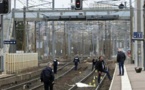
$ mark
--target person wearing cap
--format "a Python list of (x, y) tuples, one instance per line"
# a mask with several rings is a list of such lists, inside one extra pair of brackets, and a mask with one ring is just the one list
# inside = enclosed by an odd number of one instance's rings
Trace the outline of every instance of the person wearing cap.
[(48, 64), (42, 71), (40, 77), (41, 82), (45, 83), (44, 84), (44, 90), (53, 90), (54, 78), (55, 78), (54, 75), (52, 68), (52, 63), (48, 63)]
[(78, 67), (78, 63), (80, 63), (79, 57), (77, 56), (76, 56), (73, 61), (75, 66), (74, 68), (76, 71)]
[(126, 60), (126, 56), (124, 52), (122, 51), (123, 50), (119, 48), (118, 51), (117, 56), (117, 60), (119, 67), (119, 76), (124, 75), (124, 61)]

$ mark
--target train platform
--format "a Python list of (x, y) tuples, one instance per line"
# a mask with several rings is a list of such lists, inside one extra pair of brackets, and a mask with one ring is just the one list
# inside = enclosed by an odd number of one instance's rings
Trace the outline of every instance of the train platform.
[(110, 86), (109, 90), (145, 90), (145, 71), (143, 71), (140, 73), (136, 73), (135, 69), (135, 65), (133, 64), (125, 64), (125, 71), (124, 76), (118, 76), (119, 72), (118, 66), (116, 63), (115, 73), (114, 71), (113, 79)]
[(0, 79), (1, 79), (13, 76), (13, 74), (0, 74)]

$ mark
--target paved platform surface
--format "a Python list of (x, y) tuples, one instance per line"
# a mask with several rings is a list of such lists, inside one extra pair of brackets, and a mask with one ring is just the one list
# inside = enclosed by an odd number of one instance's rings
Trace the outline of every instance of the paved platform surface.
[(0, 74), (0, 79), (6, 78), (14, 75), (10, 74)]
[(135, 65), (133, 64), (126, 64), (125, 67), (125, 72), (124, 76), (118, 76), (119, 72), (118, 66), (116, 63), (116, 68), (114, 74), (114, 76), (112, 82), (110, 86), (110, 89), (108, 90), (145, 90), (145, 71), (143, 71), (140, 73), (136, 73), (134, 67), (135, 69)]

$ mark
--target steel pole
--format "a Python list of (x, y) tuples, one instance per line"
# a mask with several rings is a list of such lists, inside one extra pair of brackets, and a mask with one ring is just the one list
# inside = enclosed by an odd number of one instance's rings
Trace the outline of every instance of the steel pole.
[(70, 27), (69, 25), (68, 34), (68, 56), (70, 56), (71, 52), (71, 41), (70, 37), (71, 37), (70, 31)]
[(23, 49), (25, 53), (26, 51), (27, 46), (26, 43), (26, 7), (24, 7), (23, 10), (24, 11), (23, 14), (23, 18), (24, 26), (23, 39)]
[(26, 6), (28, 10), (29, 4), (29, 0), (26, 0)]
[(82, 56), (83, 54), (83, 31), (81, 29), (82, 36), (82, 40), (81, 44), (82, 48), (81, 47), (82, 52)]
[(40, 37), (41, 39), (40, 34), (41, 32), (40, 31), (41, 23), (39, 21), (39, 40), (38, 49), (39, 47), (38, 54), (38, 60), (40, 60), (40, 41), (41, 43)]
[(46, 19), (45, 21), (45, 39), (44, 37), (45, 41), (45, 45), (44, 49), (46, 57), (48, 57), (48, 27), (47, 29), (48, 25)]
[(133, 17), (133, 11), (132, 4), (132, 0), (130, 0), (130, 40), (131, 52), (131, 63), (133, 63), (133, 44), (132, 40), (133, 34), (132, 36), (133, 32), (133, 19), (132, 21)]
[(66, 22), (64, 20), (64, 38), (63, 36), (64, 40), (63, 38), (64, 48), (64, 57), (66, 57), (66, 24), (65, 26)]
[(16, 9), (16, 0), (14, 0), (14, 9)]
[(52, 48), (53, 60), (55, 59), (55, 34), (54, 25), (54, 21), (52, 21)]
[(143, 9), (144, 11), (144, 15), (143, 13), (144, 19), (144, 39), (143, 44), (144, 48), (143, 46), (144, 50), (143, 53), (144, 51), (144, 58), (143, 56), (144, 60), (144, 71), (145, 69), (145, 5)]
[[(54, 21), (52, 21), (52, 49), (53, 61), (55, 58), (55, 30), (54, 27), (55, 29), (54, 25)], [(55, 0), (53, 0), (52, 5), (52, 10), (54, 10), (55, 6)]]
[(26, 51), (29, 52), (29, 30), (28, 26), (28, 22), (27, 20), (26, 29), (26, 42), (27, 40), (26, 45)]
[(2, 73), (6, 73), (6, 69), (5, 65), (6, 61), (4, 59), (4, 52), (5, 54), (4, 49), (4, 44), (3, 43), (4, 37), (3, 33), (4, 35), (3, 28), (3, 15), (0, 15), (0, 36), (1, 34), (0, 39), (0, 53), (1, 51), (0, 55), (1, 53), (0, 60), (0, 72), (3, 71), (5, 71)]
[(36, 33), (37, 35), (36, 30), (36, 26), (37, 22), (35, 20), (35, 25), (34, 38), (34, 45), (35, 43), (34, 48), (34, 52), (36, 52)]

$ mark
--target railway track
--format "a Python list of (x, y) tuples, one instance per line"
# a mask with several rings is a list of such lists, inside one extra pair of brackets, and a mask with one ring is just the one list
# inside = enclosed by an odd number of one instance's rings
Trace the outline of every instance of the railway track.
[[(96, 75), (98, 74), (94, 71), (91, 72), (91, 68), (90, 69), (88, 69), (89, 66), (87, 67), (87, 65), (84, 64), (83, 62), (83, 66), (86, 66), (86, 67), (82, 67), (81, 65), (78, 71), (75, 71), (73, 70), (74, 67), (73, 66), (70, 68), (71, 65), (68, 64), (71, 64), (72, 62), (67, 63), (66, 65), (64, 65), (63, 67), (59, 68), (59, 70), (57, 74), (55, 74), (56, 79), (55, 79), (54, 90), (100, 90), (100, 86), (102, 88), (102, 84), (103, 84), (104, 79), (106, 77), (106, 75), (104, 75), (102, 76), (102, 79), (100, 84), (98, 84), (97, 83), (93, 81), (95, 79), (97, 81)], [(43, 83), (40, 82), (40, 78), (35, 79), (31, 80), (24, 83), (21, 83), (21, 85), (20, 84), (17, 87), (13, 86), (13, 87), (6, 88), (1, 90), (23, 90), (25, 88), (25, 90), (43, 90)], [(91, 81), (94, 82), (95, 84), (91, 83), (91, 84), (93, 87), (89, 87), (89, 88), (82, 88), (81, 89), (77, 87), (77, 85), (75, 83), (77, 83), (77, 82), (82, 82), (82, 83), (90, 84)], [(89, 70), (90, 72), (85, 72), (87, 69)], [(82, 73), (84, 73), (85, 72), (84, 76)], [(80, 78), (80, 76), (83, 76)], [(69, 82), (71, 82), (70, 84)], [(88, 74), (88, 73), (90, 73)], [(74, 78), (76, 78), (74, 79)], [(72, 80), (74, 80), (72, 81)], [(91, 65), (91, 64), (90, 65)], [(68, 65), (69, 65), (69, 66)], [(91, 67), (91, 66), (90, 66)], [(65, 68), (64, 68), (65, 67)], [(81, 72), (80, 72), (81, 71)], [(74, 76), (73, 75), (74, 75)], [(95, 77), (95, 78), (94, 77)]]
[[(70, 88), (69, 84), (72, 84), (77, 81), (81, 79), (80, 78), (84, 77), (88, 72), (90, 72), (91, 68), (92, 67), (87, 65), (87, 67), (85, 64), (84, 64), (80, 65), (80, 66), (77, 71), (73, 70), (74, 67), (72, 67), (69, 71), (64, 73), (64, 74), (59, 77), (58, 77), (55, 79), (54, 90), (68, 90)], [(43, 85), (41, 82), (41, 85), (38, 85), (28, 90), (43, 90)], [(88, 71), (86, 71), (87, 69)]]
[[(36, 68), (31, 69), (33, 70), (27, 70), (26, 72), (26, 70), (19, 74), (13, 74), (9, 76), (1, 78), (0, 77), (0, 90), (1, 90), (1, 88), (4, 88), (9, 87), (13, 85), (15, 85), (19, 83), (23, 82), (27, 80), (29, 80), (33, 77), (34, 78), (39, 76), (39, 74), (42, 70), (47, 64), (48, 63), (40, 63), (40, 66)], [(65, 66), (63, 65), (67, 62), (59, 64), (59, 67)], [(7, 82), (8, 81), (10, 82)]]
[[(41, 82), (39, 81), (40, 79), (40, 74), (39, 72), (39, 76), (33, 79), (22, 82), (19, 83), (15, 85), (11, 86), (8, 87), (7, 85), (8, 88), (4, 88), (0, 90), (23, 90), (25, 87), (25, 89), (28, 88), (34, 83)], [(59, 71), (58, 72), (62, 70), (63, 70), (63, 68), (67, 66), (73, 62), (70, 62), (66, 64), (57, 70)], [(42, 69), (38, 70), (41, 72)]]
[[(55, 75), (56, 79), (54, 80), (56, 80), (62, 77), (68, 73), (72, 70), (73, 70), (74, 66), (72, 65), (68, 66), (67, 66), (63, 69), (56, 73), (58, 74)], [(30, 88), (27, 90), (34, 90), (38, 88), (40, 88), (44, 85), (43, 84), (39, 79), (39, 82), (34, 85)]]
[[(40, 89), (41, 90), (42, 86), (43, 88), (43, 83), (39, 82), (37, 85), (27, 90), (39, 90)], [(56, 80), (62, 77), (68, 73), (73, 70), (74, 66), (66, 72), (61, 75), (57, 77), (56, 77), (55, 81)]]
[[(13, 85), (17, 85), (15, 84), (20, 83), (26, 80), (28, 80), (32, 77), (36, 77), (40, 74), (38, 74), (44, 67), (45, 66), (40, 66), (40, 67), (34, 70), (35, 71), (30, 71), (26, 73), (22, 73), (17, 75), (15, 74), (12, 75), (8, 77), (0, 78), (0, 90), (1, 90), (1, 88), (9, 87)], [(8, 81), (10, 82), (7, 82)]]
[(85, 77), (81, 80), (79, 82), (90, 85), (90, 87), (84, 87), (80, 86), (80, 87), (76, 85), (78, 84), (73, 85), (70, 89), (69, 87), (69, 90), (99, 90), (101, 85), (102, 85), (103, 82), (105, 77), (106, 77), (106, 74), (105, 74), (100, 78), (102, 78), (100, 84), (97, 84), (96, 80), (97, 82), (97, 76), (96, 78), (97, 74), (97, 70), (96, 72), (95, 70), (91, 72), (87, 75), (85, 76), (87, 77)]

